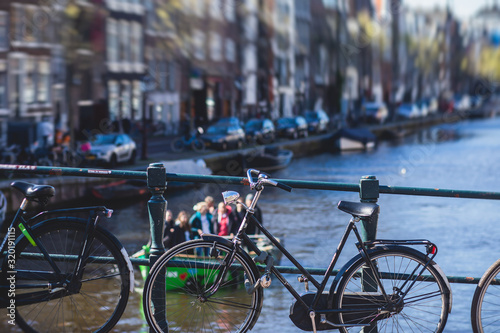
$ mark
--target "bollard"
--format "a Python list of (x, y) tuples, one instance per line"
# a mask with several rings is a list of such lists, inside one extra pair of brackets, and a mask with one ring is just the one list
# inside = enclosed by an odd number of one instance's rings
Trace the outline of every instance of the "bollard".
[[(379, 197), (379, 182), (375, 176), (363, 176), (360, 181), (360, 201), (363, 202), (376, 203)], [(371, 218), (361, 218), (361, 224), (360, 233), (363, 241), (372, 241), (376, 239), (379, 210), (379, 207)], [(368, 268), (363, 268), (362, 273), (361, 283), (364, 291), (369, 292), (377, 292), (377, 284), (375, 281), (374, 273)], [(363, 327), (360, 332), (367, 332), (374, 333), (378, 332), (377, 324), (374, 323), (367, 327)]]
[[(167, 202), (163, 196), (166, 189), (166, 171), (163, 163), (151, 163), (147, 170), (147, 182), (148, 188), (152, 195), (148, 203), (149, 218), (151, 233), (151, 244), (149, 262), (150, 268), (165, 251), (163, 244), (163, 232)], [(165, 314), (165, 272), (160, 272), (158, 280), (161, 283), (156, 283), (152, 292), (156, 320), (165, 331), (168, 331)]]

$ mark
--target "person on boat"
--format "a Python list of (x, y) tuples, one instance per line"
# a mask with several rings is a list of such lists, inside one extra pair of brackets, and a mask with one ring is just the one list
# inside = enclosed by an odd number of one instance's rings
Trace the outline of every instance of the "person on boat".
[(194, 206), (194, 209), (197, 210), (191, 217), (189, 221), (191, 227), (193, 239), (199, 238), (203, 234), (214, 234), (214, 227), (212, 223), (212, 216), (208, 210), (208, 205), (204, 202), (200, 202)]
[(215, 202), (213, 197), (211, 196), (206, 196), (204, 200), (204, 201), (208, 206), (209, 213), (212, 215), (214, 215), (215, 207)]
[(220, 236), (233, 236), (238, 231), (234, 229), (237, 225), (236, 217), (233, 212), (231, 207), (223, 202), (219, 202), (217, 211), (214, 215), (212, 220), (213, 224), (217, 227), (217, 234)]
[[(246, 232), (248, 235), (257, 234), (259, 233), (259, 230), (251, 220), (249, 220)], [(263, 225), (263, 221), (262, 212), (258, 205), (256, 205), (254, 209), (254, 217), (259, 221), (261, 225)], [(254, 197), (253, 193), (249, 193), (246, 197), (245, 199), (245, 203), (248, 208), (251, 204)]]
[(168, 245), (172, 236), (174, 232), (175, 222), (173, 216), (173, 214), (171, 210), (167, 210), (165, 216), (165, 224), (163, 236), (163, 243), (166, 249), (171, 248)]
[(192, 239), (191, 229), (189, 221), (187, 211), (180, 211), (177, 217), (176, 222), (180, 222), (175, 225), (166, 245), (164, 245), (168, 248), (174, 247), (179, 244)]

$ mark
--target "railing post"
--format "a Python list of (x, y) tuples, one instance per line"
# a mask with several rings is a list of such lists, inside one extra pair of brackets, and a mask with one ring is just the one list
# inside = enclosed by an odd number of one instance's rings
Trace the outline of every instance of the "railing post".
[[(360, 201), (362, 202), (377, 203), (379, 196), (379, 182), (375, 176), (363, 176), (360, 181)], [(371, 241), (376, 239), (379, 210), (377, 210), (371, 218), (365, 218), (361, 219), (361, 225), (360, 232), (363, 241)], [(377, 284), (375, 281), (374, 273), (367, 267), (362, 269), (362, 276), (361, 280), (363, 291), (368, 292), (377, 292)], [(361, 332), (369, 332), (374, 333), (378, 332), (377, 325), (378, 324), (374, 323), (372, 325), (362, 328)]]
[[(379, 196), (379, 183), (378, 179), (374, 176), (363, 176), (360, 181), (360, 201), (362, 202), (377, 203)], [(378, 210), (371, 219), (362, 219), (362, 223), (361, 234), (363, 241), (368, 241), (375, 240), (376, 238), (378, 223)]]
[[(149, 262), (150, 268), (165, 251), (163, 244), (163, 231), (165, 220), (165, 214), (167, 206), (167, 202), (163, 196), (166, 189), (166, 169), (162, 163), (151, 163), (147, 170), (147, 182), (148, 188), (152, 195), (148, 203), (149, 218), (151, 233), (151, 244)], [(152, 292), (152, 297), (154, 305), (156, 321), (167, 331), (167, 325), (165, 315), (165, 271), (159, 273), (157, 281), (161, 283), (156, 283)]]

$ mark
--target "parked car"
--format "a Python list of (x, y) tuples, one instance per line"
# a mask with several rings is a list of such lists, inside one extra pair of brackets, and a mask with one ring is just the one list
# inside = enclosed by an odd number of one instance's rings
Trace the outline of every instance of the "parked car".
[(245, 134), (243, 129), (239, 125), (228, 122), (224, 122), (222, 123), (217, 123), (213, 125), (208, 127), (205, 133), (201, 137), (202, 140), (207, 148), (216, 149), (226, 150), (231, 147), (235, 148), (240, 149), (242, 148), (245, 140)]
[(236, 117), (222, 117), (224, 118), (219, 118), (216, 122), (216, 124), (229, 124), (238, 126), (243, 127), (244, 125), (242, 121), (240, 121), (240, 119)]
[(369, 124), (384, 124), (388, 116), (388, 110), (385, 104), (377, 102), (373, 102), (371, 103), (365, 103), (362, 107), (362, 113), (364, 117), (365, 122)]
[(322, 110), (316, 110), (314, 111), (306, 111), (305, 116), (305, 118), (308, 124), (308, 129), (309, 133), (318, 133), (327, 132), (329, 123), (329, 118), (327, 114)]
[(262, 144), (274, 142), (275, 138), (275, 127), (273, 123), (270, 119), (250, 119), (246, 124), (244, 128), (247, 142), (254, 142)]
[(129, 135), (120, 133), (111, 133), (109, 134), (97, 134), (90, 142), (90, 144), (84, 152), (84, 157), (87, 162), (102, 163), (108, 165), (112, 168), (116, 166), (118, 163), (127, 162), (134, 165), (137, 154), (136, 144), (132, 138)]
[(278, 136), (281, 137), (296, 139), (300, 137), (308, 137), (308, 126), (307, 122), (304, 117), (300, 116), (295, 117), (287, 117), (278, 119), (276, 123), (276, 131)]

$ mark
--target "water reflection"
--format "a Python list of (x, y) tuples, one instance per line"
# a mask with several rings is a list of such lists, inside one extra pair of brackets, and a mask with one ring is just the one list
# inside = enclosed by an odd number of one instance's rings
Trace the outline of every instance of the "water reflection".
[[(500, 179), (497, 175), (500, 162), (500, 118), (445, 125), (428, 130), (397, 143), (381, 143), (376, 151), (345, 155), (323, 154), (293, 161), (288, 168), (272, 174), (276, 178), (331, 181), (345, 183), (358, 183), (361, 176), (376, 175), (382, 185), (407, 186), (494, 191), (500, 191)], [(420, 238), (430, 239), (438, 245), (439, 251), (436, 261), (448, 276), (480, 276), (498, 257), (498, 252), (490, 249), (496, 248), (500, 227), (497, 215), (498, 201), (388, 195), (381, 195), (379, 203), (382, 207), (377, 237), (401, 239)], [(328, 263), (349, 217), (335, 208), (339, 200), (359, 200), (358, 193), (299, 189), (289, 193), (275, 189), (265, 190), (259, 204), (264, 214), (264, 222), (271, 232), (279, 236), (289, 251), (306, 267), (323, 267)], [(149, 237), (149, 226), (146, 201), (109, 204), (116, 209), (113, 219), (102, 223), (123, 242), (129, 254), (139, 250)], [(280, 332), (298, 332), (287, 316), (292, 298), (276, 279), (264, 295), (264, 307), (253, 332), (274, 332), (278, 326)], [(445, 332), (470, 333), (470, 305), (475, 286), (452, 284), (454, 304)], [(192, 205), (210, 194), (218, 201), (222, 200), (221, 191), (233, 189), (245, 195), (248, 190), (237, 186), (223, 186), (213, 184), (167, 196), (168, 208), (173, 210), (175, 216), (180, 209), (192, 212)], [(115, 332), (147, 332), (140, 309), (141, 293), (134, 293), (131, 297), (125, 313)], [(354, 240), (350, 240), (340, 260), (340, 265), (355, 254)], [(302, 292), (305, 288), (297, 282), (295, 275), (286, 275), (291, 284)], [(0, 330), (10, 332), (12, 328), (0, 322)], [(140, 275), (136, 274), (137, 288), (141, 288)], [(290, 265), (284, 259), (282, 265)]]

